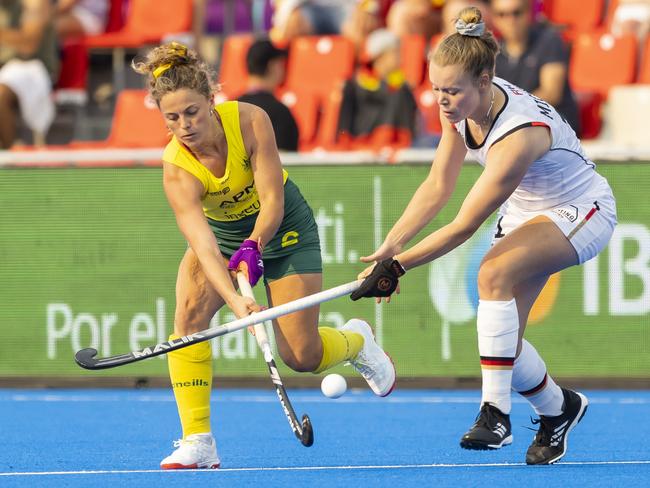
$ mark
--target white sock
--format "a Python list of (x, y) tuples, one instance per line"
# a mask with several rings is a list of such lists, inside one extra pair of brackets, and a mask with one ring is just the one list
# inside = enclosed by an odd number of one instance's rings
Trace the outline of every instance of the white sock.
[(522, 349), (519, 357), (515, 360), (512, 378), (512, 388), (528, 400), (537, 414), (547, 416), (559, 416), (562, 412), (564, 397), (561, 389), (547, 373), (545, 363), (534, 347), (527, 340), (522, 340)]
[(511, 409), (511, 394), (512, 370), (515, 358), (518, 339), (519, 321), (515, 299), (507, 301), (499, 301), (479, 300), (477, 315), (477, 321), (478, 341), (482, 375), (482, 403), (490, 403), (494, 405), (505, 414), (509, 414)]

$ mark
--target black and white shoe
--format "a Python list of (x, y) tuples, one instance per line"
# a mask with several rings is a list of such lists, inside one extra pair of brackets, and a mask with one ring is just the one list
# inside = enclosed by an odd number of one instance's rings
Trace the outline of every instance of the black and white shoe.
[(467, 433), (462, 436), (460, 443), (461, 448), (477, 450), (497, 449), (512, 443), (511, 425), (509, 415), (503, 413), (496, 407), (489, 403), (484, 403), (482, 406), (474, 424)]
[(533, 420), (533, 424), (539, 424), (539, 429), (527, 451), (526, 458), (526, 463), (532, 465), (543, 465), (555, 463), (563, 457), (567, 449), (567, 441), (569, 433), (580, 421), (586, 412), (588, 405), (588, 400), (583, 394), (562, 388), (564, 397), (563, 414), (554, 417), (540, 416), (539, 420)]

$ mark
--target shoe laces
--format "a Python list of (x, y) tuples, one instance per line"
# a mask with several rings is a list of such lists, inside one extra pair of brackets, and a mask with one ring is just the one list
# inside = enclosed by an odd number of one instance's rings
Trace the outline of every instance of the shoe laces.
[[(551, 444), (552, 436), (554, 432), (550, 422), (547, 421), (542, 417), (536, 419), (531, 417), (531, 423), (535, 425), (539, 424), (539, 427), (536, 433), (533, 443), (539, 446), (550, 446)], [(535, 429), (529, 427), (525, 427), (531, 431), (535, 431)]]
[(175, 440), (173, 443), (174, 448), (179, 448), (184, 446), (200, 448), (207, 444), (196, 438), (186, 439), (181, 439)]
[(362, 375), (367, 378), (374, 376), (375, 371), (361, 350), (357, 355), (355, 359), (348, 362), (350, 364)]
[(500, 420), (496, 413), (496, 408), (492, 407), (492, 405), (486, 402), (481, 408), (475, 420), (475, 426), (484, 426), (490, 429)]

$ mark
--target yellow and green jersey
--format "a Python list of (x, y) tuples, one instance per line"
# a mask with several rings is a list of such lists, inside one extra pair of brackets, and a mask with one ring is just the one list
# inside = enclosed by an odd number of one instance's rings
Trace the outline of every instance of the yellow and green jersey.
[[(163, 154), (163, 161), (184, 169), (194, 176), (202, 183), (205, 190), (202, 197), (203, 211), (207, 218), (217, 221), (226, 222), (236, 221), (258, 213), (260, 208), (259, 196), (255, 187), (253, 173), (249, 156), (244, 145), (240, 124), (238, 101), (228, 101), (215, 106), (223, 124), (228, 150), (225, 171), (223, 177), (216, 177), (183, 145), (174, 136), (168, 144)], [(288, 176), (287, 171), (283, 169), (283, 180), (286, 184)]]

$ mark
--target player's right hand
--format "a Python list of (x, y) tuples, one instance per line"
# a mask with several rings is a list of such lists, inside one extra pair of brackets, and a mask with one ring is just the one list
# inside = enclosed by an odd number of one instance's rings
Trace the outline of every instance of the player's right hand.
[(391, 242), (386, 239), (379, 248), (373, 253), (367, 256), (364, 256), (359, 259), (363, 262), (379, 262), (392, 257), (398, 254), (402, 251), (402, 246)]
[(256, 303), (254, 299), (248, 297), (237, 295), (230, 300), (228, 304), (231, 309), (238, 319), (246, 317), (252, 313), (262, 311), (263, 307)]
[(389, 298), (392, 294), (398, 290), (399, 282), (399, 277), (403, 276), (406, 271), (398, 261), (392, 258), (389, 258), (377, 263), (372, 269), (369, 274), (365, 274), (364, 279), (359, 288), (350, 295), (350, 298), (355, 301), (363, 297)]

